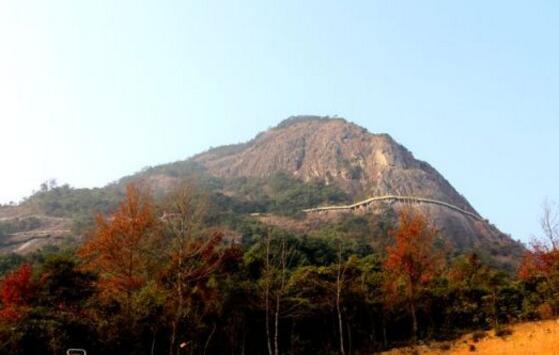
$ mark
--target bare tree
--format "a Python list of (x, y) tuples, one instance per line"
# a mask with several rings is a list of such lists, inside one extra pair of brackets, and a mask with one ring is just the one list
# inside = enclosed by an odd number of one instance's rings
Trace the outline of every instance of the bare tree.
[(552, 201), (546, 199), (542, 206), (543, 213), (540, 219), (540, 224), (544, 234), (544, 236), (548, 243), (550, 248), (554, 251), (559, 247), (559, 209), (556, 203)]
[(169, 241), (168, 256), (173, 263), (172, 271), (173, 275), (172, 280), (173, 308), (171, 316), (170, 355), (175, 355), (179, 323), (190, 314), (186, 296), (187, 291), (185, 288), (191, 283), (204, 279), (217, 270), (221, 262), (221, 254), (217, 251), (217, 247), (223, 235), (219, 232), (210, 232), (205, 229), (204, 223), (209, 207), (207, 197), (199, 193), (195, 186), (189, 183), (184, 183), (178, 187), (174, 193), (170, 194), (166, 204), (166, 209), (162, 217), (164, 229)]
[[(266, 255), (265, 259), (264, 291), (267, 345), (269, 355), (279, 355), (279, 339), (280, 317), (283, 312), (282, 307), (282, 303), (287, 287), (287, 273), (294, 254), (294, 248), (289, 246), (285, 237), (283, 236), (273, 240), (269, 231), (264, 242)], [(276, 248), (273, 248), (272, 241), (277, 241)], [(272, 310), (271, 300), (275, 301)], [(273, 320), (269, 318), (271, 313), (273, 313)], [(271, 323), (273, 323), (273, 336), (272, 334)]]

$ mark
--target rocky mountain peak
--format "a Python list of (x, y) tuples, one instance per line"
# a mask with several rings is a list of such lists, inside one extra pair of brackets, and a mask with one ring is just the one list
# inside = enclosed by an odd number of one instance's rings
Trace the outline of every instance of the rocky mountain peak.
[(258, 135), (255, 139), (245, 144), (235, 146), (228, 150), (216, 149), (195, 156), (193, 160), (205, 167), (210, 174), (221, 177), (265, 177), (280, 172), (288, 173), (304, 181), (320, 181), (326, 184), (337, 183), (355, 198), (367, 197), (373, 195), (395, 194), (434, 198), (457, 205), (466, 209), (473, 210), (464, 198), (458, 194), (444, 178), (427, 163), (415, 159), (411, 153), (387, 134), (372, 134), (364, 128), (341, 118), (313, 116), (294, 116), (285, 120), (275, 127)]

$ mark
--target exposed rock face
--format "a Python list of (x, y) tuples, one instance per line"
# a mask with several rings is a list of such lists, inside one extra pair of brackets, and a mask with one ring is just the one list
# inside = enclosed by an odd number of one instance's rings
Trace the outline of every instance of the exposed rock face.
[[(446, 202), (467, 211), (477, 213), (464, 197), (457, 192), (442, 175), (427, 163), (416, 159), (406, 148), (396, 142), (388, 134), (372, 134), (365, 129), (342, 119), (331, 119), (307, 116), (288, 119), (275, 128), (260, 134), (248, 143), (214, 149), (196, 156), (192, 159), (205, 167), (210, 174), (222, 177), (265, 177), (278, 172), (286, 172), (305, 181), (314, 180), (339, 184), (356, 200), (374, 196), (399, 195), (422, 197)], [(493, 254), (521, 254), (522, 247), (489, 223), (471, 218), (444, 207), (420, 204), (419, 206), (447, 239), (458, 249), (482, 248), (491, 249)]]
[(371, 134), (365, 129), (341, 119), (324, 119), (304, 116), (285, 121), (276, 128), (260, 134), (252, 141), (229, 150), (215, 149), (192, 158), (204, 166), (210, 174), (222, 177), (241, 176), (265, 177), (278, 172), (287, 172), (305, 181), (320, 180), (326, 183), (337, 183), (350, 193), (356, 199), (377, 195), (397, 194), (431, 198), (454, 204), (461, 208), (474, 212), (468, 202), (433, 168), (429, 164), (415, 159), (409, 151), (386, 134)]

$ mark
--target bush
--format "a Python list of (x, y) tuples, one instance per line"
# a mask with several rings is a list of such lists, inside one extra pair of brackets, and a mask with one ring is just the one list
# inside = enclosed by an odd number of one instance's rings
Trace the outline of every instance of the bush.
[(475, 345), (471, 344), (469, 346), (469, 351), (471, 352), (475, 352), (477, 350)]
[(513, 332), (512, 331), (510, 328), (502, 327), (504, 328), (499, 328), (495, 330), (495, 335), (499, 337), (503, 337), (512, 335)]
[(482, 331), (477, 331), (472, 334), (472, 339), (476, 344), (480, 340), (486, 337), (487, 336), (486, 332)]

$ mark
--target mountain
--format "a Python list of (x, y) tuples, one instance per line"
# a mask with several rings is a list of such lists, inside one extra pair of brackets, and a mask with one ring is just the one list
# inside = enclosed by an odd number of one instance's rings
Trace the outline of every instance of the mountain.
[[(101, 189), (90, 190), (84, 189), (74, 190), (66, 186), (36, 194), (23, 204), (28, 212), (32, 205), (42, 221), (54, 216), (59, 220), (49, 220), (60, 228), (65, 220), (82, 220), (94, 210), (108, 211), (115, 204), (124, 184), (131, 181), (139, 181), (150, 186), (157, 194), (164, 194), (184, 178), (196, 179), (211, 191), (214, 199), (225, 210), (237, 216), (255, 216), (262, 222), (307, 234), (324, 225), (339, 223), (355, 216), (379, 216), (383, 211), (397, 209), (405, 204), (412, 204), (423, 210), (440, 231), (441, 236), (458, 250), (479, 249), (502, 261), (518, 259), (523, 247), (480, 216), (465, 198), (457, 192), (445, 178), (427, 163), (414, 158), (413, 154), (386, 134), (374, 134), (344, 119), (314, 116), (296, 116), (287, 119), (275, 127), (259, 134), (249, 142), (214, 148), (185, 160), (149, 168)], [(355, 202), (378, 196), (407, 197), (403, 199), (394, 198), (362, 205), (358, 208), (332, 209), (326, 211), (303, 213), (302, 210), (322, 206), (350, 205)], [(11, 242), (9, 250), (25, 251), (12, 236), (3, 238)], [(18, 236), (29, 245), (30, 239), (23, 234)], [(40, 245), (51, 243), (42, 238)], [(0, 223), (3, 218), (0, 210)]]
[(490, 245), (491, 254), (498, 255), (504, 248), (518, 254), (521, 247), (480, 216), (465, 198), (454, 189), (449, 182), (428, 163), (415, 159), (412, 153), (386, 134), (371, 134), (366, 129), (342, 119), (313, 116), (296, 116), (285, 120), (276, 127), (260, 134), (248, 143), (213, 149), (192, 158), (194, 162), (200, 164), (210, 175), (228, 178), (241, 176), (265, 178), (281, 171), (306, 182), (316, 181), (339, 186), (355, 201), (377, 196), (393, 195), (426, 198), (447, 203), (480, 218), (475, 218), (440, 205), (422, 203), (418, 206), (432, 219), (446, 237), (459, 249), (471, 248)]
[(284, 121), (276, 127), (260, 134), (250, 142), (229, 147), (212, 149), (191, 159), (204, 167), (209, 174), (220, 177), (267, 177), (279, 172), (284, 172), (304, 181), (319, 181), (328, 184), (338, 184), (355, 199), (381, 195), (394, 194), (427, 197), (451, 203), (467, 210), (475, 212), (468, 202), (430, 165), (417, 159), (404, 147), (396, 142), (388, 134), (372, 134), (365, 129), (343, 119), (311, 116), (297, 116)]

